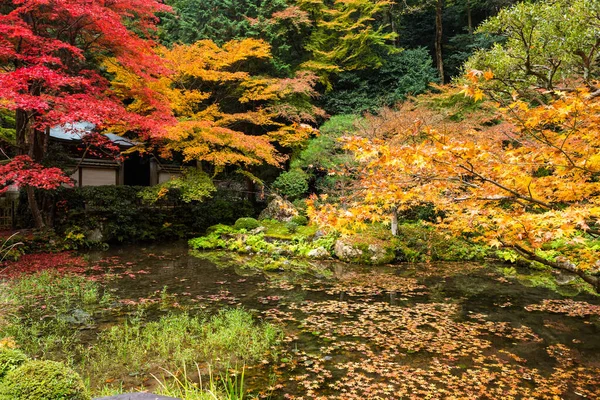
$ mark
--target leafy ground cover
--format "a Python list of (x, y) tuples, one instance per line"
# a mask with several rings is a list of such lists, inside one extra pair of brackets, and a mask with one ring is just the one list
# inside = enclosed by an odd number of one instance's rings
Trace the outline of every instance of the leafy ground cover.
[(283, 222), (272, 220), (264, 220), (258, 221), (251, 218), (241, 218), (234, 226), (229, 226), (220, 224), (209, 228), (205, 236), (194, 238), (189, 241), (190, 247), (195, 250), (209, 250), (222, 249), (238, 253), (259, 254), (259, 259), (244, 264), (249, 267), (261, 270), (276, 270), (287, 269), (299, 263), (289, 258), (293, 256), (300, 257), (308, 257), (310, 252), (318, 249), (322, 251), (321, 258), (330, 257), (333, 253), (333, 247), (337, 238), (335, 233), (327, 235), (316, 235), (318, 228), (314, 225), (306, 225), (307, 219), (303, 219), (304, 225), (300, 225), (293, 221)]

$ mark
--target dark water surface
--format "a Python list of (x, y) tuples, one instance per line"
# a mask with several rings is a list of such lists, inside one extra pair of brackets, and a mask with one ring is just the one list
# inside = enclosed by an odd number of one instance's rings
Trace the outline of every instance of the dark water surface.
[[(126, 246), (88, 255), (91, 261), (98, 261), (98, 273), (109, 267), (116, 277), (107, 283), (123, 304), (147, 303), (160, 316), (160, 306), (164, 301), (192, 312), (214, 312), (221, 308), (243, 306), (260, 318), (283, 325), (286, 336), (277, 362), (248, 367), (246, 380), (253, 394), (272, 398), (325, 399), (600, 399), (600, 298), (586, 294), (565, 298), (547, 289), (527, 287), (500, 274), (497, 267), (472, 264), (407, 264), (383, 267), (371, 267), (338, 263), (313, 262), (317, 272), (299, 274), (279, 272), (261, 273), (243, 268), (244, 259), (235, 256), (233, 260), (220, 259), (212, 253), (190, 255), (186, 245), (177, 243), (158, 246)], [(104, 321), (107, 326), (125, 315)]]

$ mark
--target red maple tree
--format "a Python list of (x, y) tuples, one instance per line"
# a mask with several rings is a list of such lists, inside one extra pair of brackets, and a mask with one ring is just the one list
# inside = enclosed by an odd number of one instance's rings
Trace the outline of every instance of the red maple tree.
[[(140, 77), (150, 79), (162, 69), (160, 60), (152, 50), (154, 44), (152, 40), (157, 20), (155, 12), (168, 11), (169, 7), (156, 0), (8, 0), (0, 3), (0, 107), (14, 111), (16, 115), (16, 138), (18, 153), (30, 157), (27, 162), (38, 163), (45, 157), (50, 127), (76, 121), (88, 121), (99, 126), (121, 126), (121, 131), (134, 130), (142, 134), (156, 129), (170, 121), (170, 111), (157, 100), (148, 100), (154, 106), (142, 115), (129, 112), (118, 97), (111, 91), (108, 77), (101, 64), (108, 59), (114, 60)], [(44, 221), (35, 200), (32, 181), (26, 187), (30, 207), (37, 227), (44, 228)], [(54, 170), (35, 169), (47, 179), (57, 178)], [(45, 187), (54, 187), (61, 183), (61, 177)], [(143, 94), (152, 98), (151, 90)]]

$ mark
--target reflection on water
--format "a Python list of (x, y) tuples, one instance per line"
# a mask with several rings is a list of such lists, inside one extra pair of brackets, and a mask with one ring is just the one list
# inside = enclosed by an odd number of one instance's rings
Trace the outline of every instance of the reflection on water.
[(277, 365), (250, 366), (247, 380), (254, 393), (275, 398), (369, 399), (374, 398), (448, 399), (452, 398), (563, 399), (600, 398), (600, 310), (598, 298), (583, 294), (568, 300), (546, 289), (526, 287), (500, 276), (494, 267), (471, 264), (419, 264), (377, 268), (336, 263), (322, 264), (320, 272), (303, 274), (269, 273), (268, 280), (264, 274), (243, 268), (241, 258), (214, 263), (215, 256), (189, 255), (185, 244), (142, 247), (127, 246), (88, 255), (99, 273), (114, 274), (107, 284), (124, 305), (146, 303), (150, 317), (164, 312), (164, 303), (190, 311), (212, 312), (220, 308), (242, 306), (255, 312), (256, 316), (282, 324), (287, 334)]

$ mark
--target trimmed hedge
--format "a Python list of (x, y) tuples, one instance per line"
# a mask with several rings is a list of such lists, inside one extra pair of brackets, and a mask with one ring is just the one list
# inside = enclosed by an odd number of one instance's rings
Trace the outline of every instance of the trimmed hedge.
[[(38, 198), (42, 207), (52, 218), (56, 232), (60, 235), (66, 235), (70, 232), (84, 233), (96, 230), (101, 231), (104, 242), (128, 242), (189, 237), (205, 231), (208, 227), (219, 223), (232, 224), (241, 217), (255, 216), (257, 212), (251, 202), (229, 192), (217, 191), (212, 198), (202, 202), (194, 202), (186, 203), (181, 201), (176, 190), (171, 190), (165, 198), (152, 205), (145, 204), (138, 194), (144, 187), (120, 186), (96, 186), (98, 187), (63, 188), (53, 191), (38, 191)], [(25, 193), (21, 193), (21, 198), (18, 215), (20, 216), (19, 225), (23, 227), (32, 226)]]

